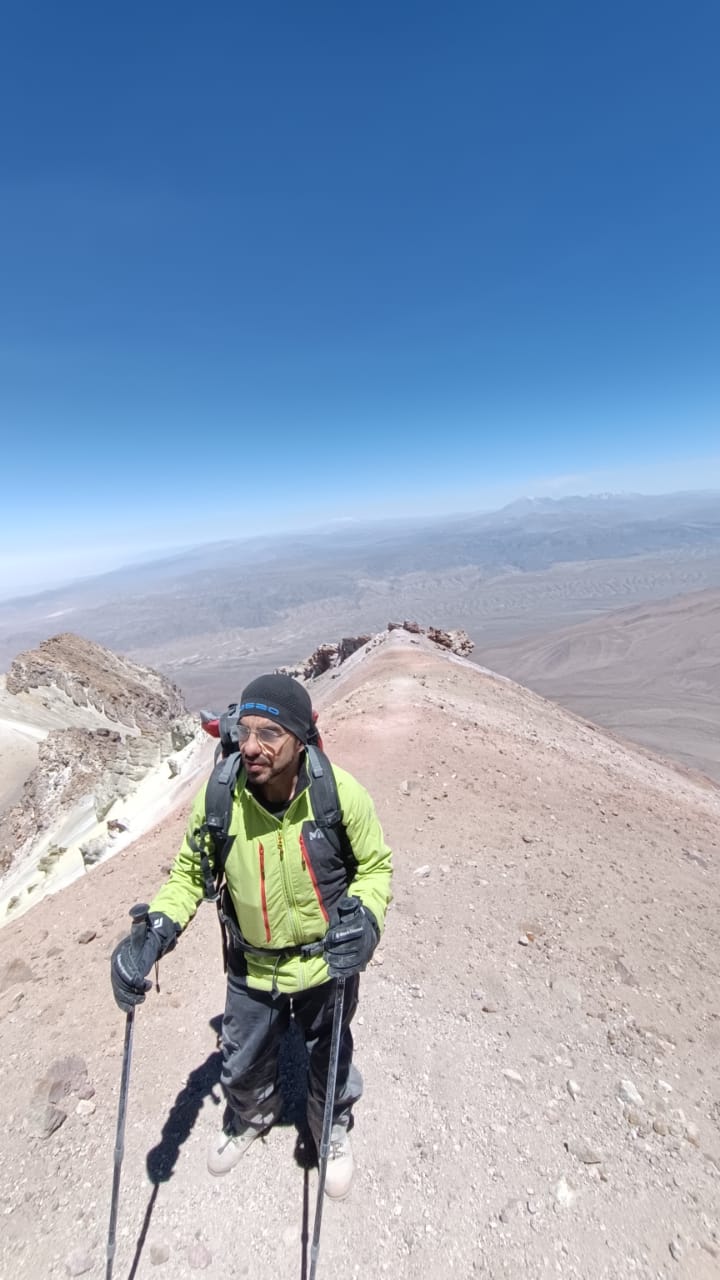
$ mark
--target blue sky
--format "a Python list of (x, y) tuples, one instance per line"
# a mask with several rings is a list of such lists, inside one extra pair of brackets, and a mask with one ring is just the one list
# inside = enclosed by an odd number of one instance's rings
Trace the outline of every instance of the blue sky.
[(720, 486), (720, 165), (718, 161), (720, 8), (714, 3), (460, 3), (287, 0), (265, 3), (56, 4), (10, 0), (3, 8), (0, 48), (0, 418), (3, 433), (0, 592), (17, 591), (109, 566), (155, 547), (318, 524), (327, 518), (488, 508), (523, 494)]

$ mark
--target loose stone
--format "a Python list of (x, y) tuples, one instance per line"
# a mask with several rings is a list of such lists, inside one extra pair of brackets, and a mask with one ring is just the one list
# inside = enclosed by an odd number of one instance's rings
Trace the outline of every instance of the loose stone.
[(499, 1215), (500, 1221), (506, 1224), (521, 1210), (522, 1206), (520, 1199), (513, 1199), (508, 1202), (501, 1211)]
[(690, 1122), (686, 1125), (685, 1132), (685, 1139), (694, 1146), (699, 1148), (700, 1142), (700, 1136), (698, 1127), (694, 1122)]
[(28, 1127), (41, 1139), (47, 1139), (63, 1124), (67, 1117), (67, 1112), (51, 1104), (36, 1100), (32, 1105), (27, 1118)]
[(189, 1266), (195, 1270), (206, 1269), (212, 1261), (212, 1256), (209, 1250), (201, 1243), (196, 1243), (189, 1248), (187, 1254)]
[(577, 1139), (572, 1139), (565, 1144), (568, 1152), (573, 1155), (583, 1163), (591, 1165), (602, 1163), (603, 1156), (583, 1138)]
[(622, 1079), (619, 1084), (618, 1097), (624, 1102), (637, 1107), (642, 1107), (644, 1103), (643, 1099), (638, 1090), (632, 1081), (627, 1079)]
[(73, 1250), (68, 1256), (65, 1262), (65, 1268), (67, 1275), (74, 1277), (82, 1275), (91, 1270), (93, 1266), (93, 1259), (91, 1253), (86, 1248), (78, 1247)]
[(564, 1207), (570, 1207), (577, 1201), (577, 1191), (567, 1181), (563, 1176), (558, 1182), (554, 1189), (554, 1197), (557, 1203)]

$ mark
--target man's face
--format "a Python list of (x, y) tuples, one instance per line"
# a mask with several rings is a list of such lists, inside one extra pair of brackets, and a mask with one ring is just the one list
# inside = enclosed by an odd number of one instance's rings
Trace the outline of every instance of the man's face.
[(267, 717), (248, 715), (242, 717), (239, 727), (241, 738), (244, 733), (250, 734), (245, 741), (239, 743), (249, 783), (262, 788), (271, 783), (279, 783), (286, 779), (289, 785), (294, 780), (303, 746), (295, 736)]

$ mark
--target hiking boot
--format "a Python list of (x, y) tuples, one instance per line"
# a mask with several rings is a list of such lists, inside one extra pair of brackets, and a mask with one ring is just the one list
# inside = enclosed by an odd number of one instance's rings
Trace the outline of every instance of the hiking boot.
[(212, 1138), (209, 1144), (207, 1154), (207, 1169), (212, 1176), (221, 1176), (229, 1172), (240, 1160), (252, 1142), (266, 1131), (244, 1123), (238, 1119), (231, 1119), (224, 1124), (220, 1133)]
[(354, 1161), (348, 1131), (342, 1124), (332, 1126), (324, 1192), (329, 1198), (340, 1200), (346, 1197), (350, 1190), (354, 1168)]

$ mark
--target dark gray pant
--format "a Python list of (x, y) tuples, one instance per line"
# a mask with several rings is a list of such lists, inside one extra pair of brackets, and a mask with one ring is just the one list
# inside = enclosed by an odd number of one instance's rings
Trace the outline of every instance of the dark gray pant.
[[(322, 1130), (336, 985), (335, 980), (293, 995), (253, 990), (246, 985), (244, 978), (229, 971), (227, 983), (226, 1007), (222, 1025), (222, 1066), (221, 1081), (230, 1111), (244, 1122), (258, 1128), (266, 1128), (279, 1118), (282, 1108), (279, 1086), (278, 1053), (281, 1039), (289, 1025), (291, 1014), (303, 1034), (309, 1057), (308, 1074), (307, 1119), (315, 1141), (319, 1145)], [(333, 1124), (348, 1125), (353, 1104), (362, 1096), (363, 1078), (352, 1062), (353, 1040), (350, 1025), (358, 1004), (359, 975), (346, 978)]]

